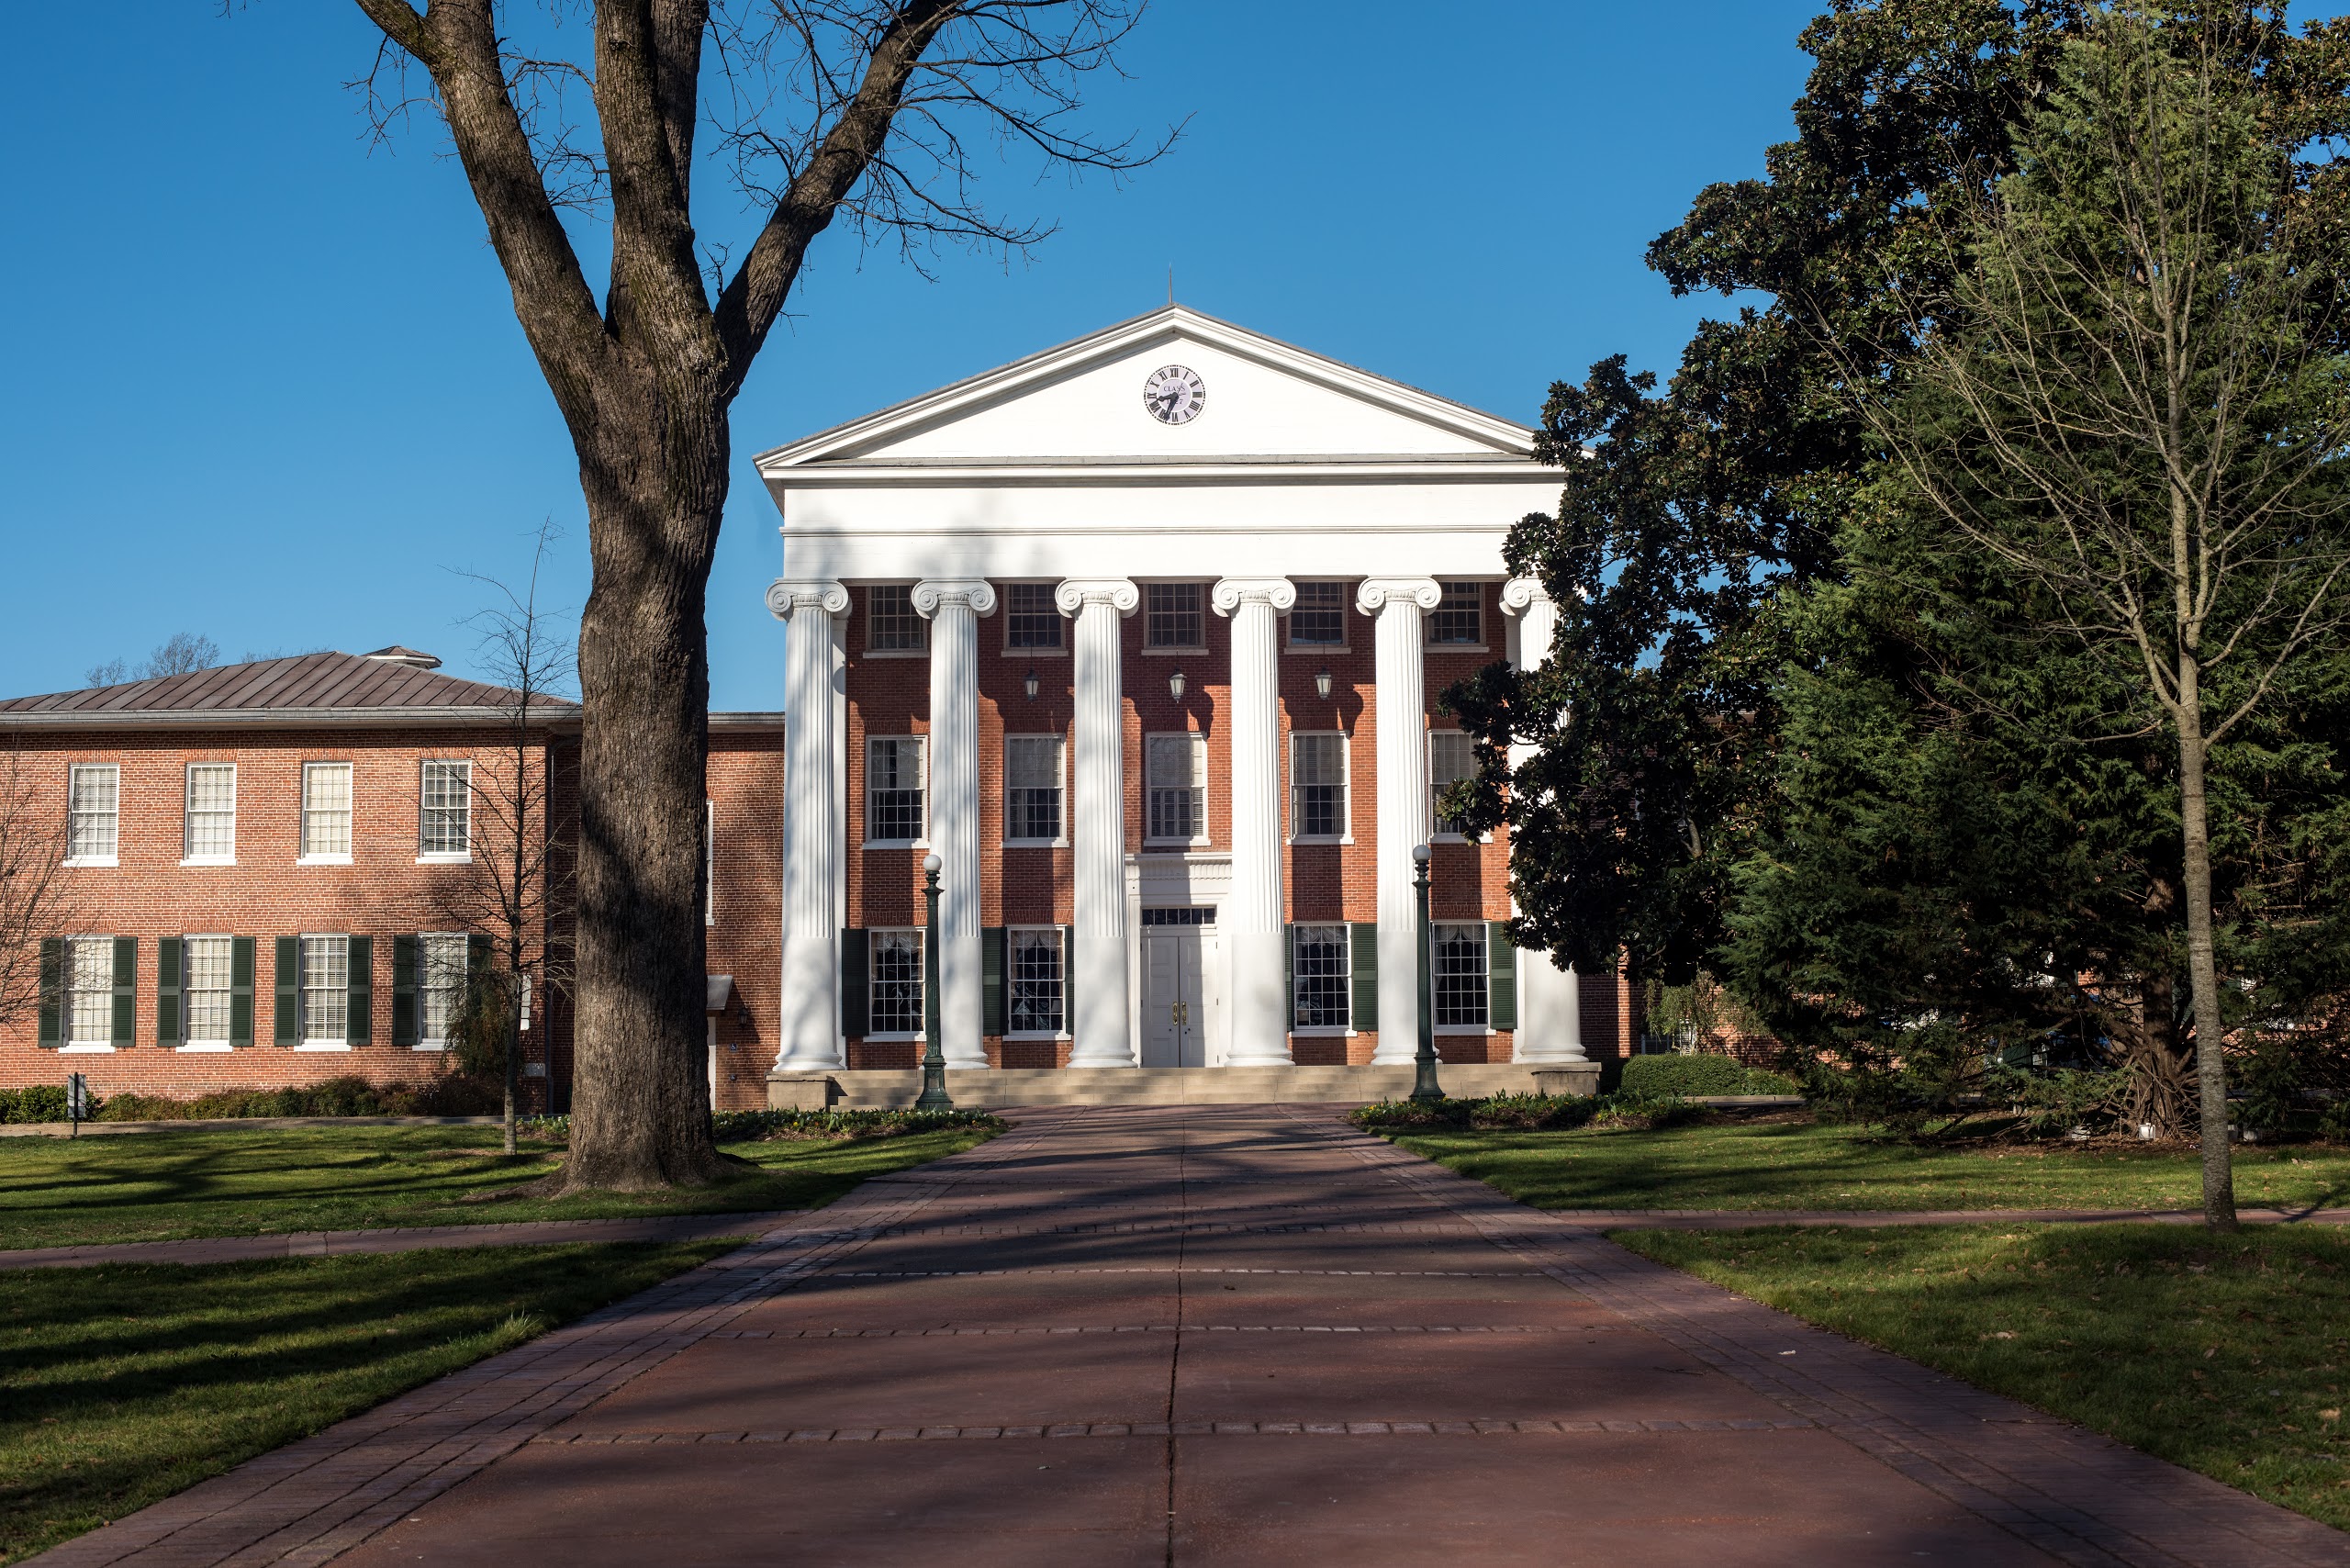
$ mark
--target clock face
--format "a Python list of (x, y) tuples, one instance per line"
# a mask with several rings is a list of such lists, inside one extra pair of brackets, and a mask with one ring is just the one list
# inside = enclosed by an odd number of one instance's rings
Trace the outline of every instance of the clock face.
[(1197, 372), (1181, 365), (1168, 365), (1153, 372), (1145, 383), (1145, 405), (1153, 417), (1167, 424), (1184, 424), (1197, 416), (1204, 407), (1204, 385)]

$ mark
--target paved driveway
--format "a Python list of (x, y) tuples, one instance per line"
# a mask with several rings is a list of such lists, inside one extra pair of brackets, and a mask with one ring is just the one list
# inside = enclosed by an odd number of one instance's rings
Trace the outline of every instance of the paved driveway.
[(983, 1149), (883, 1180), (709, 1267), (59, 1549), (64, 1562), (634, 1563), (1532, 1564), (2350, 1563), (2350, 1537), (1665, 1270), (1301, 1107), (1036, 1111)]

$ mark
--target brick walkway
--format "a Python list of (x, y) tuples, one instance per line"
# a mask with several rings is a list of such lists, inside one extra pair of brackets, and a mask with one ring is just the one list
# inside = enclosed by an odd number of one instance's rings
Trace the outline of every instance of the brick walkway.
[(2350, 1538), (2111, 1442), (1714, 1289), (1303, 1108), (1173, 1108), (1030, 1113), (1011, 1134), (968, 1154), (875, 1182), (711, 1264), (67, 1544), (42, 1563), (612, 1562), (1038, 1563), (1597, 1563), (2350, 1565)]

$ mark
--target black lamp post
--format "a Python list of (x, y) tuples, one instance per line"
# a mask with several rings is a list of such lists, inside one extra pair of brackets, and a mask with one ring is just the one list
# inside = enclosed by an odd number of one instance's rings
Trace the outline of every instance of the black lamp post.
[(926, 923), (924, 936), (924, 1003), (925, 1050), (923, 1059), (923, 1090), (914, 1105), (917, 1110), (945, 1110), (954, 1108), (945, 1084), (946, 1063), (942, 1049), (939, 996), (939, 948), (938, 927), (939, 874), (944, 862), (934, 851), (924, 857)]
[(1446, 1098), (1438, 1081), (1438, 1059), (1433, 1045), (1429, 904), (1431, 849), (1425, 842), (1413, 849), (1417, 914), (1417, 1040), (1415, 1058), (1416, 1084), (1408, 1098), (1414, 1102), (1438, 1102)]

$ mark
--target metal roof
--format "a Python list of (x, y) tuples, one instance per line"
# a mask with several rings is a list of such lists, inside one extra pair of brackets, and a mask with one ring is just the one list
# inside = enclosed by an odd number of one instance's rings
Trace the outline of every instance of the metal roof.
[[(508, 711), (518, 694), (507, 688), (450, 677), (401, 662), (337, 652), (319, 652), (77, 690), (0, 700), (0, 722), (110, 722), (150, 720), (184, 724), (211, 716), (243, 722), (266, 719), (396, 720), (403, 717), (477, 720)], [(576, 712), (577, 704), (561, 697), (537, 696), (532, 706), (546, 705), (550, 721)]]

